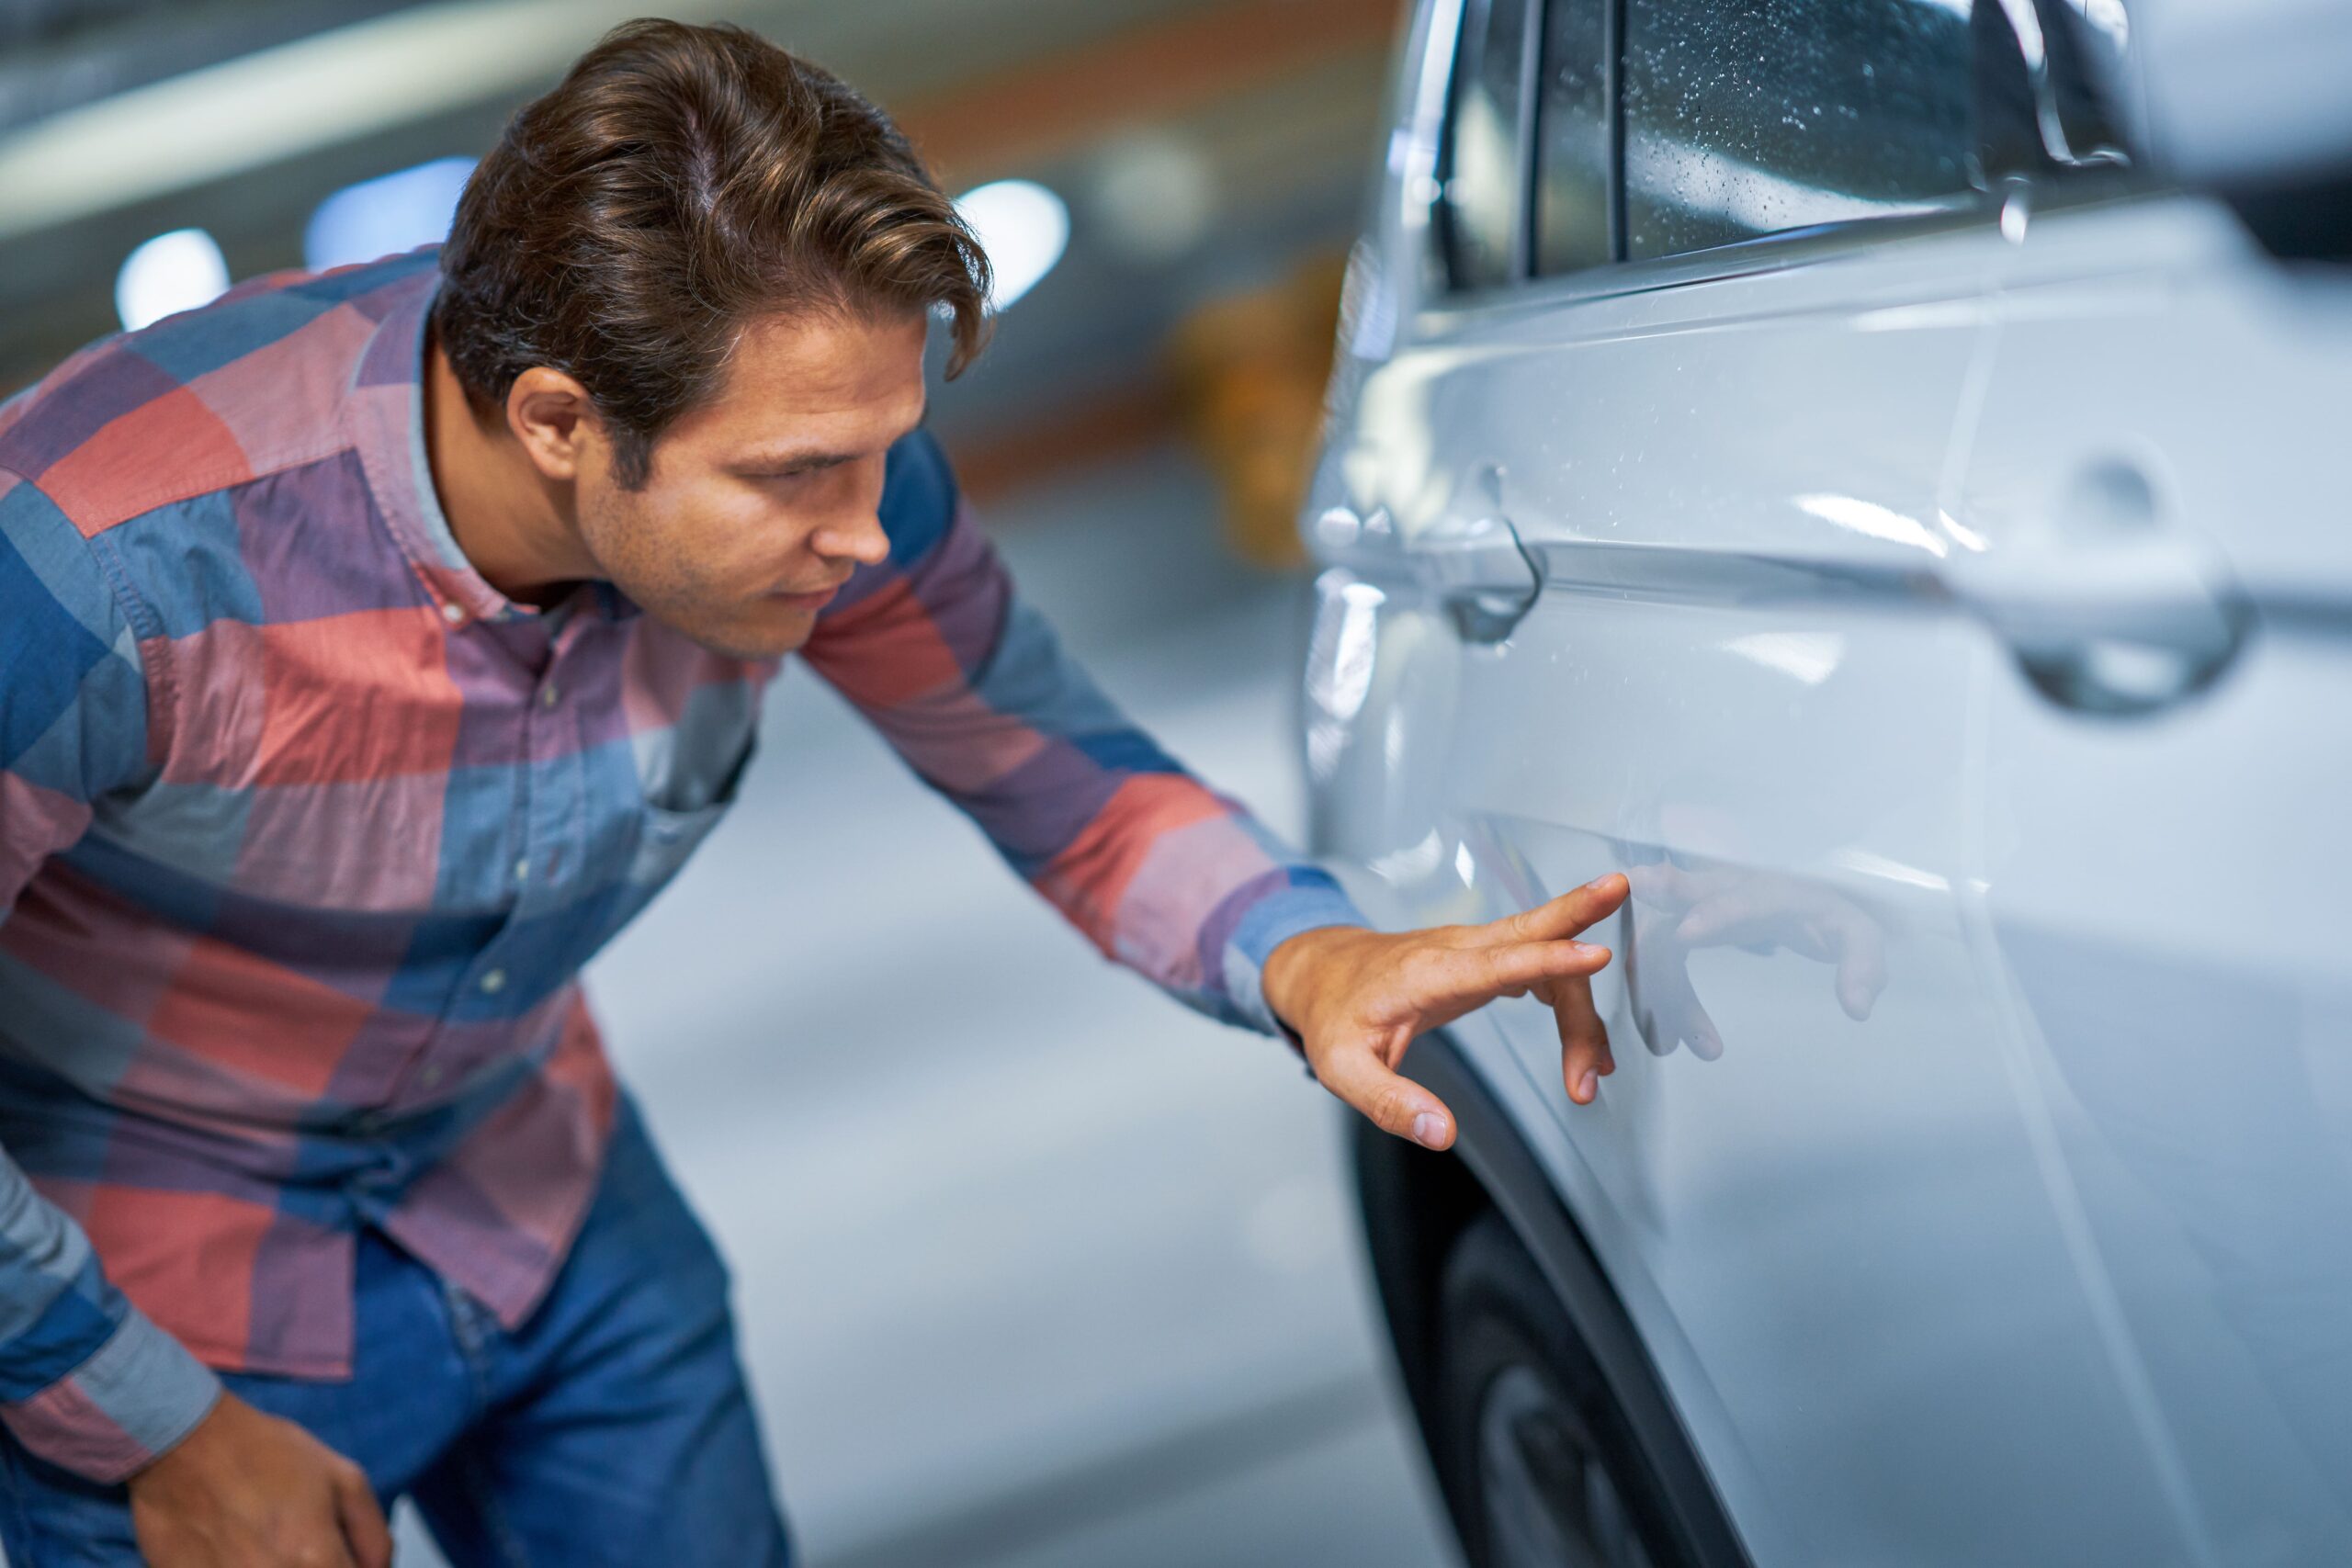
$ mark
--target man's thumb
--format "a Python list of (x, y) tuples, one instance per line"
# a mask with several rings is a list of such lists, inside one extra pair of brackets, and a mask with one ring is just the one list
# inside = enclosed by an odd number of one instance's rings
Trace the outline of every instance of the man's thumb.
[(1454, 1120), (1442, 1100), (1425, 1088), (1388, 1068), (1368, 1046), (1335, 1049), (1316, 1064), (1317, 1077), (1331, 1092), (1387, 1132), (1437, 1151), (1451, 1146), (1455, 1134)]

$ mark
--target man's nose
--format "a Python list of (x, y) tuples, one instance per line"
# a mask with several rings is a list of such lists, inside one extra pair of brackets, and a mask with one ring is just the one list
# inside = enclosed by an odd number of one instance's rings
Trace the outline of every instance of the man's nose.
[(877, 565), (888, 558), (889, 541), (876, 512), (865, 511), (853, 521), (833, 525), (820, 531), (813, 543), (817, 552), (829, 558), (846, 558), (867, 566)]

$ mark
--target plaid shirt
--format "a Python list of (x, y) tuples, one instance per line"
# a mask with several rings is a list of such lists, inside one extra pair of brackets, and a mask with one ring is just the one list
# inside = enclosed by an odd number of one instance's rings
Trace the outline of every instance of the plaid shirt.
[[(467, 565), (437, 507), (424, 455), (420, 376), (435, 257), (425, 252), (323, 276), (262, 278), (211, 306), (92, 346), (0, 412), (0, 1415), (28, 1449), (96, 1479), (119, 1479), (177, 1440), (211, 1405), (218, 1368), (325, 1379), (349, 1375), (355, 1232), (373, 1224), (513, 1325), (525, 1318), (558, 1268), (597, 1179), (616, 1092), (576, 974), (672, 876), (726, 810), (776, 666), (708, 653), (599, 583), (543, 612), (512, 604)], [(823, 613), (804, 654), (936, 789), (969, 814), (1014, 868), (1108, 954), (1218, 1018), (1272, 1030), (1258, 968), (1274, 944), (1303, 929), (1360, 919), (1326, 876), (1294, 862), (1238, 807), (1208, 792), (1112, 708), (1017, 599), (927, 434), (892, 449), (881, 512), (891, 558), (859, 573)]]

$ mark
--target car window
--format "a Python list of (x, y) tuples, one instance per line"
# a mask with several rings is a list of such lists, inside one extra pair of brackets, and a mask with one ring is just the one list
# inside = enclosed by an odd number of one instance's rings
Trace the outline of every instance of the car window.
[(1812, 224), (1933, 210), (1971, 199), (1968, 161), (1973, 145), (1969, 0), (1625, 0), (1623, 73), (1626, 247), (1630, 258), (1671, 254)]
[(1609, 131), (1604, 11), (1608, 0), (1550, 0), (1545, 16), (1537, 113), (1534, 262), (1538, 274), (1553, 275), (1600, 265), (1611, 259), (1608, 206)]
[(1531, 0), (1466, 0), (1455, 62), (1442, 162), (1439, 230), (1449, 279), (1456, 288), (1485, 287), (1511, 280), (1515, 272), (1513, 246), (1524, 198), (1518, 144)]

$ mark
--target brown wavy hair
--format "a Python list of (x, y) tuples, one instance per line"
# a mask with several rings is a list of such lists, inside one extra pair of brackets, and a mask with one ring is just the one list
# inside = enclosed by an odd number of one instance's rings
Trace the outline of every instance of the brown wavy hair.
[(574, 377), (589, 392), (614, 447), (617, 481), (630, 489), (646, 482), (655, 442), (669, 423), (715, 392), (742, 326), (754, 316), (809, 312), (867, 320), (937, 308), (952, 319), (951, 379), (976, 357), (988, 337), (989, 263), (978, 243), (892, 120), (842, 80), (740, 28), (641, 19), (618, 26), (576, 62), (558, 87), (522, 108), (467, 183), (443, 254), (433, 328), (460, 382), (484, 415), (498, 407), (524, 369), (545, 365)]

